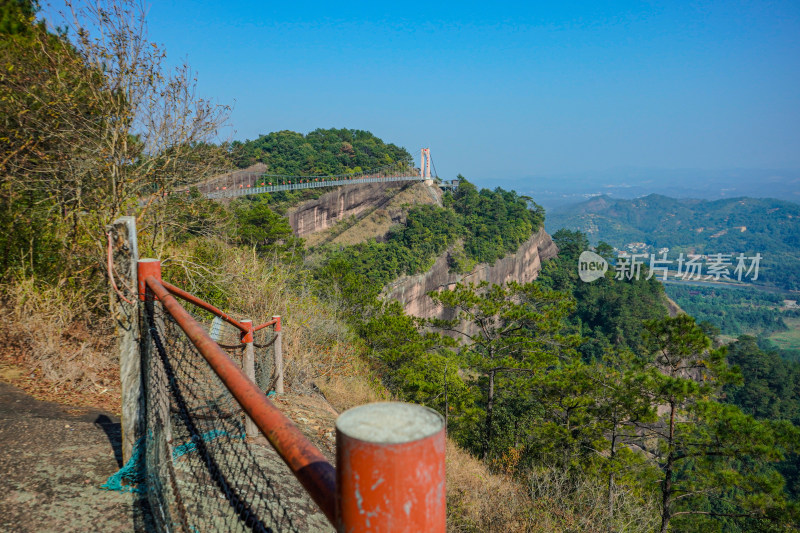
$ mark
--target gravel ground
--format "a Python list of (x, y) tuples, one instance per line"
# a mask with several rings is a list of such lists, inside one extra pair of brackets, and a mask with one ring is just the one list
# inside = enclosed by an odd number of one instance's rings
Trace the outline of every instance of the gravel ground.
[[(120, 532), (147, 531), (152, 530), (139, 495), (105, 490), (99, 487), (121, 467), (120, 429), (118, 417), (96, 409), (78, 408), (37, 400), (15, 386), (0, 382), (0, 527), (0, 531), (18, 532), (83, 531)], [(267, 470), (294, 527), (272, 523), (281, 530), (316, 531), (333, 531), (331, 527), (263, 437), (252, 443), (262, 465)], [(302, 430), (332, 459), (334, 413), (321, 407), (319, 400), (299, 398), (282, 398), (277, 403), (288, 415), (298, 421)], [(177, 464), (179, 484), (187, 481)]]
[(0, 496), (0, 531), (18, 532), (81, 531), (127, 532), (145, 529), (136, 495), (105, 490), (99, 487), (120, 467), (121, 457), (119, 420), (111, 414), (92, 409), (74, 408), (37, 400), (11, 385), (0, 383)]

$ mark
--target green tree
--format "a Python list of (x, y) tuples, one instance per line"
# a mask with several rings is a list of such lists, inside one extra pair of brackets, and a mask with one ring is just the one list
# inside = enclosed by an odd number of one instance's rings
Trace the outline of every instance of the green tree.
[(139, 4), (130, 0), (116, 0), (100, 4), (76, 4), (64, 20), (50, 21), (70, 32), (49, 33), (43, 24), (34, 24), (30, 15), (32, 3), (5, 2), (1, 13), (5, 22), (15, 13), (22, 13), (25, 31), (9, 22), (2, 27), (9, 33), (0, 40), (0, 93), (0, 149), (0, 224), (15, 231), (0, 231), (4, 272), (20, 266), (48, 281), (61, 284), (76, 271), (88, 270), (99, 263), (106, 225), (121, 214), (136, 214), (142, 245), (153, 244), (162, 250), (167, 243), (163, 224), (170, 203), (163, 200), (177, 185), (202, 178), (225, 155), (220, 149), (206, 150), (203, 158), (195, 157), (199, 145), (212, 139), (227, 115), (227, 108), (195, 97), (193, 76), (188, 66), (168, 71), (163, 50), (147, 40), (145, 16)]
[[(728, 346), (728, 362), (739, 367), (743, 378), (741, 383), (726, 385), (724, 390), (726, 402), (732, 403), (748, 414), (760, 420), (789, 420), (796, 426), (800, 426), (800, 364), (784, 360), (775, 351), (764, 351), (758, 345), (757, 339), (751, 336), (740, 336), (737, 341)], [(800, 454), (790, 454), (778, 467), (786, 481), (785, 491), (796, 504), (800, 498)]]
[(5, 0), (0, 6), (0, 35), (7, 35), (26, 34), (30, 32), (33, 25), (33, 20), (35, 13), (39, 10), (38, 2), (31, 0)]
[(232, 156), (236, 164), (241, 167), (246, 167), (259, 162), (267, 164), (269, 174), (292, 176), (319, 176), (344, 175), (362, 171), (386, 167), (394, 169), (406, 169), (412, 165), (411, 155), (404, 149), (391, 144), (387, 144), (369, 132), (361, 130), (335, 129), (317, 129), (305, 135), (287, 130), (261, 135), (258, 139), (232, 143)]
[(452, 349), (457, 344), (455, 340), (431, 331), (425, 331), (420, 327), (423, 320), (406, 314), (399, 302), (392, 301), (383, 305), (382, 310), (358, 326), (358, 331), (369, 347), (371, 356), (378, 366), (385, 385), (405, 400), (429, 406), (442, 412), (448, 426), (450, 422), (450, 412), (454, 410), (462, 416), (473, 409), (467, 388), (459, 373), (463, 365), (459, 357)]
[[(562, 229), (554, 234), (553, 238), (559, 249), (559, 255), (545, 263), (537, 281), (552, 289), (570, 292), (578, 303), (569, 320), (577, 326), (585, 340), (580, 350), (586, 360), (601, 360), (605, 351), (610, 347), (621, 350), (629, 349), (638, 354), (645, 348), (642, 343), (643, 325), (647, 320), (663, 318), (667, 315), (666, 299), (663, 287), (656, 279), (647, 279), (647, 271), (643, 270), (639, 278), (627, 279), (616, 279), (613, 267), (600, 279), (590, 283), (580, 281), (578, 274), (578, 259), (581, 253), (589, 248), (588, 238), (581, 232)], [(602, 244), (597, 247), (598, 254), (610, 256), (610, 249)]]
[(693, 516), (739, 518), (778, 518), (787, 503), (782, 489), (784, 481), (777, 471), (763, 466), (782, 460), (786, 451), (795, 448), (800, 434), (789, 422), (758, 421), (734, 406), (721, 404), (714, 400), (723, 385), (738, 380), (738, 374), (726, 365), (724, 347), (716, 349), (690, 316), (680, 316), (646, 323), (651, 356), (642, 359), (641, 389), (646, 391), (653, 406), (662, 413), (657, 422), (643, 425), (646, 438), (655, 438), (659, 446), (650, 450), (661, 473), (661, 533), (668, 531), (673, 520), (681, 519), (682, 528), (687, 527), (685, 518)]
[(574, 352), (575, 340), (562, 334), (564, 320), (575, 304), (563, 293), (541, 289), (539, 285), (510, 282), (503, 286), (483, 282), (479, 284), (457, 284), (453, 289), (428, 294), (434, 301), (448, 309), (455, 316), (452, 320), (430, 319), (429, 325), (456, 335), (463, 340), (463, 350), (469, 371), (485, 379), (485, 420), (480, 454), (484, 460), (488, 458), (493, 437), (493, 417), (497, 391), (496, 386), (498, 376), (506, 374), (533, 375), (559, 363), (563, 359), (570, 359)]
[(609, 515), (613, 517), (617, 506), (618, 484), (622, 483), (627, 487), (645, 484), (652, 474), (643, 457), (635, 452), (633, 445), (639, 438), (638, 426), (656, 420), (656, 412), (642, 386), (642, 382), (636, 369), (636, 356), (628, 350), (619, 351), (610, 349), (605, 352), (603, 360), (587, 366), (585, 371), (589, 384), (585, 393), (588, 399), (587, 411), (596, 426), (595, 432), (605, 437), (606, 443), (599, 442), (596, 449), (601, 458), (602, 471), (607, 478), (607, 502)]
[[(236, 233), (240, 243), (254, 248), (262, 254), (272, 253), (283, 255), (295, 249), (302, 249), (302, 240), (295, 237), (292, 229), (287, 219), (273, 212), (268, 204), (268, 200), (259, 195), (250, 199), (239, 201), (233, 206), (236, 224)], [(302, 253), (296, 255), (296, 259), (302, 259)]]
[(314, 277), (318, 294), (333, 307), (340, 309), (340, 315), (350, 323), (369, 320), (381, 309), (378, 300), (382, 285), (370, 279), (363, 276), (353, 268), (353, 263), (341, 255), (335, 255), (314, 271)]

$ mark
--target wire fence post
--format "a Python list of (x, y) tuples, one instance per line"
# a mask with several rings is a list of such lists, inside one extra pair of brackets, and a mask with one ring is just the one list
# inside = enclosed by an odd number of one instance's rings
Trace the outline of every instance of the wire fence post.
[[(161, 261), (157, 259), (142, 259), (138, 260), (137, 283), (139, 299), (143, 302), (143, 314), (140, 318), (140, 346), (142, 362), (148, 366), (147, 371), (151, 373), (148, 378), (151, 384), (159, 384), (166, 387), (167, 377), (163, 365), (152, 362), (159, 359), (158, 353), (154, 348), (154, 342), (148, 318), (152, 317), (156, 329), (161, 332), (165, 331), (162, 314), (156, 312), (156, 298), (147, 286), (146, 279), (151, 276), (161, 281)], [(152, 410), (151, 416), (162, 424), (166, 441), (170, 442), (172, 438), (171, 432), (169, 402), (169, 395), (166, 391), (162, 391), (156, 395), (156, 404), (147, 406), (147, 410)]]
[(284, 394), (284, 369), (282, 351), (282, 337), (281, 316), (273, 316), (272, 319), (276, 321), (273, 327), (276, 336), (274, 344), (274, 359), (275, 381), (275, 394)]
[[(254, 339), (253, 323), (252, 320), (240, 320), (242, 324), (249, 326), (249, 332), (241, 334), (241, 342), (245, 345), (242, 363), (242, 369), (245, 375), (254, 383), (256, 383), (255, 366)], [(245, 428), (247, 437), (256, 437), (260, 434), (258, 428), (255, 423), (249, 416), (245, 415)]]
[[(122, 438), (122, 451), (123, 465), (130, 459), (134, 445), (143, 433), (144, 400), (139, 345), (139, 324), (138, 309), (135, 303), (132, 305), (120, 299), (113, 300), (112, 311), (115, 320), (119, 354), (122, 408), (121, 426)], [(138, 251), (135, 217), (125, 216), (116, 220), (107, 228), (111, 237), (112, 259), (112, 275), (117, 274), (123, 286), (134, 288), (137, 284), (137, 273)]]
[(373, 531), (446, 533), (445, 440), (444, 418), (434, 410), (419, 405), (397, 402), (381, 402), (359, 406), (344, 412), (336, 419), (336, 449), (337, 531)]

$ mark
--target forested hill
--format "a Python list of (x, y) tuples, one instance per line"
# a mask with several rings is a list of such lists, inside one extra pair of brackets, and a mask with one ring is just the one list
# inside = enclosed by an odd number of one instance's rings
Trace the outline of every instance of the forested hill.
[(762, 253), (764, 271), (763, 282), (789, 289), (800, 289), (800, 205), (775, 199), (761, 199), (744, 197), (712, 201), (689, 199), (678, 199), (654, 194), (632, 200), (613, 199), (607, 196), (599, 196), (582, 203), (557, 210), (548, 216), (548, 229), (552, 231), (561, 228), (579, 230), (585, 233), (594, 244), (601, 240), (621, 249), (632, 243), (645, 243), (651, 252), (663, 248), (670, 248), (670, 256), (683, 252), (706, 254), (725, 253)]
[(287, 130), (261, 135), (256, 139), (243, 142), (236, 141), (232, 145), (232, 152), (235, 164), (242, 169), (258, 162), (266, 164), (269, 173), (287, 175), (335, 175), (369, 170), (396, 164), (410, 166), (413, 159), (406, 149), (392, 144), (387, 144), (368, 131), (353, 129), (317, 129), (305, 135)]

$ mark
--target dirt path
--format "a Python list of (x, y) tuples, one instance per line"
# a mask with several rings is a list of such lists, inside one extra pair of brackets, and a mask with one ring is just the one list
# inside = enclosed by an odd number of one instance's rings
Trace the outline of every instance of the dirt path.
[(120, 421), (113, 415), (91, 408), (74, 408), (37, 400), (12, 385), (0, 383), (0, 499), (0, 531), (19, 532), (81, 531), (128, 532), (142, 529), (142, 520), (134, 495), (100, 489), (100, 485), (120, 467)]
[[(19, 532), (82, 531), (127, 532), (148, 530), (137, 495), (106, 490), (99, 488), (121, 465), (120, 430), (119, 420), (115, 415), (93, 408), (75, 407), (38, 400), (13, 385), (0, 382), (0, 520), (0, 531)], [(333, 424), (336, 414), (322, 398), (287, 394), (274, 403), (297, 423), (301, 430), (333, 462), (335, 446)], [(260, 437), (256, 442), (272, 472), (275, 485), (281, 488), (281, 498), (287, 503), (296, 526), (305, 531), (328, 531), (331, 527), (264, 439)]]

